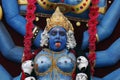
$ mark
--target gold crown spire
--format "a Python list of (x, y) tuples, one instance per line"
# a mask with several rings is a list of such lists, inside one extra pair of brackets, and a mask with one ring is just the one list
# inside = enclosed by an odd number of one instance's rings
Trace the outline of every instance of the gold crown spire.
[(52, 28), (56, 26), (60, 26), (66, 29), (66, 31), (70, 30), (74, 31), (73, 27), (69, 20), (63, 15), (58, 6), (55, 11), (52, 15), (51, 17), (46, 19), (47, 23), (45, 30), (46, 28), (48, 31)]

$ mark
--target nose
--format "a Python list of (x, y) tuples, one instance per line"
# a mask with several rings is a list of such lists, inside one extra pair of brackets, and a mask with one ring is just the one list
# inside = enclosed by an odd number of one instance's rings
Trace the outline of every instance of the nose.
[(60, 36), (59, 31), (56, 36), (56, 39), (60, 39)]

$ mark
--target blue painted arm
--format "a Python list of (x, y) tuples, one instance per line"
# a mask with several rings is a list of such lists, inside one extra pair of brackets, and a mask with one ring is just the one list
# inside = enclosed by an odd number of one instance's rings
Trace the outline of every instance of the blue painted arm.
[[(98, 68), (102, 67), (111, 66), (117, 63), (120, 59), (120, 38), (118, 38), (108, 49), (101, 51), (97, 51), (96, 54), (96, 62), (94, 63), (96, 63), (95, 67), (100, 67)], [(87, 57), (89, 53), (86, 53)]]
[[(113, 31), (116, 26), (117, 22), (119, 21), (120, 15), (119, 10), (120, 12), (120, 1), (118, 0), (114, 0), (114, 1), (104, 16), (103, 19), (102, 19), (97, 27), (97, 33), (99, 37), (99, 41), (101, 41), (108, 37), (112, 34)], [(81, 48), (84, 49), (88, 46), (88, 42), (89, 36), (88, 31), (85, 31), (83, 36), (83, 40)]]
[(120, 60), (120, 38), (118, 39), (107, 49), (103, 51), (98, 51), (96, 54), (97, 58), (96, 56), (97, 59), (96, 60), (96, 65), (94, 66), (99, 67), (110, 66), (115, 64), (116, 63)]
[[(25, 35), (25, 31), (27, 31), (25, 29), (26, 21), (24, 17), (20, 15), (19, 7), (17, 3), (18, 3), (17, 0), (2, 0), (2, 5), (4, 12), (5, 18), (8, 24), (14, 29), (20, 33), (20, 34)], [(9, 5), (8, 3), (9, 1)]]
[(8, 59), (15, 62), (21, 62), (23, 52), (23, 48), (18, 46), (15, 46), (15, 45), (11, 37), (7, 31), (5, 27), (2, 23), (1, 21), (0, 23), (0, 50), (3, 56)]
[(103, 80), (120, 80), (120, 68), (118, 68), (118, 69), (114, 71), (106, 76), (101, 79)]
[[(21, 17), (20, 12), (17, 0), (2, 0), (2, 5), (4, 12), (5, 18), (7, 22), (11, 27), (24, 36), (26, 32), (25, 25), (26, 27), (26, 20), (22, 15)], [(41, 40), (40, 36), (42, 32), (42, 30), (40, 30), (38, 34), (36, 40), (35, 38), (34, 43), (38, 48), (40, 45), (40, 38)], [(9, 5), (8, 3), (9, 1)]]
[(0, 67), (0, 80), (13, 80), (12, 76), (5, 70), (7, 69), (4, 69), (4, 68), (1, 64)]
[(95, 77), (92, 79), (90, 80), (120, 80), (120, 68), (118, 68), (118, 69), (114, 71), (106, 76), (102, 78), (99, 78)]
[(18, 76), (13, 78), (1, 64), (0, 66), (0, 80), (20, 80), (21, 78), (21, 74)]

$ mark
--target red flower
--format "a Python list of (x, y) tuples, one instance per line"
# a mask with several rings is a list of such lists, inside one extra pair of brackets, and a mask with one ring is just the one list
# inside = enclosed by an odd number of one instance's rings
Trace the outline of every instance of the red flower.
[(90, 19), (88, 22), (88, 26), (91, 26), (89, 27), (94, 26), (95, 26), (95, 28), (98, 23), (99, 22), (95, 19)]
[(95, 35), (97, 33), (96, 28), (97, 27), (92, 28), (92, 27), (88, 29), (89, 34), (91, 35)]
[(27, 8), (27, 12), (32, 13), (34, 13), (36, 9), (36, 6), (33, 4), (28, 4)]
[(99, 8), (97, 7), (91, 7), (90, 10), (89, 17), (92, 19), (97, 19), (99, 15), (99, 11), (98, 13)]
[(23, 57), (23, 61), (30, 60), (32, 59), (34, 55), (29, 52), (26, 52), (29, 54), (25, 54)]
[(31, 13), (27, 13), (26, 18), (26, 20), (31, 22), (35, 20), (35, 15)]
[(25, 41), (29, 42), (26, 40), (30, 40), (33, 34), (30, 33), (30, 34), (27, 33), (24, 38), (25, 38)]
[(93, 62), (96, 58), (96, 56), (95, 52), (90, 52), (88, 56), (89, 60), (89, 61), (93, 63)]
[(92, 77), (94, 74), (94, 70), (95, 72), (94, 68), (96, 57), (96, 56), (95, 52), (90, 52), (88, 56), (91, 68)]
[[(28, 54), (30, 52), (31, 48), (29, 47), (25, 47), (24, 51), (25, 55), (27, 53)], [(26, 46), (25, 44), (24, 46)]]
[(97, 19), (99, 15), (99, 12), (90, 12), (89, 17), (93, 19)]
[(32, 4), (36, 3), (36, 0), (27, 0), (29, 4), (30, 3), (34, 3)]
[(32, 29), (34, 26), (35, 25), (31, 22), (27, 22), (26, 27), (26, 29)]
[(92, 4), (95, 5), (99, 3), (99, 0), (92, 0)]
[(93, 51), (97, 50), (96, 49), (95, 43), (90, 43), (89, 46), (89, 50)]
[(31, 42), (29, 39), (31, 38), (29, 37), (25, 40), (27, 42), (23, 44), (27, 45), (32, 43)]
[(88, 56), (91, 68), (91, 73), (93, 77), (94, 74), (94, 70), (95, 72), (94, 68), (96, 57), (96, 56), (95, 52), (90, 52)]
[(92, 36), (90, 36), (89, 41), (89, 42), (94, 43), (96, 42), (96, 36), (94, 35)]
[(32, 41), (30, 39), (32, 38), (33, 34), (29, 33), (27, 33), (25, 37), (26, 39), (25, 41), (29, 42), (27, 40), (28, 40)]
[(90, 12), (95, 12), (99, 11), (99, 7), (95, 6), (97, 7), (90, 7)]

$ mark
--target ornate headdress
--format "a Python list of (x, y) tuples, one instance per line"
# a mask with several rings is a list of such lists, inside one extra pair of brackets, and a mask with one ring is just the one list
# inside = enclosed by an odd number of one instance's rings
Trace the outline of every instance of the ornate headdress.
[(57, 7), (56, 10), (50, 18), (47, 18), (47, 24), (45, 28), (45, 29), (41, 35), (41, 39), (40, 44), (41, 42), (40, 46), (45, 46), (43, 45), (47, 46), (48, 44), (48, 38), (49, 38), (48, 34), (49, 30), (50, 30), (55, 27), (58, 26), (60, 26), (64, 28), (67, 32), (67, 45), (66, 45), (68, 49), (73, 48), (76, 46), (76, 42), (74, 36), (74, 29), (72, 25), (68, 19), (60, 12), (59, 7)]
[(60, 26), (66, 29), (66, 31), (70, 30), (74, 31), (73, 27), (69, 20), (63, 15), (58, 6), (56, 9), (56, 10), (51, 17), (46, 19), (47, 23), (46, 28), (44, 28), (48, 31), (52, 28), (56, 26)]

